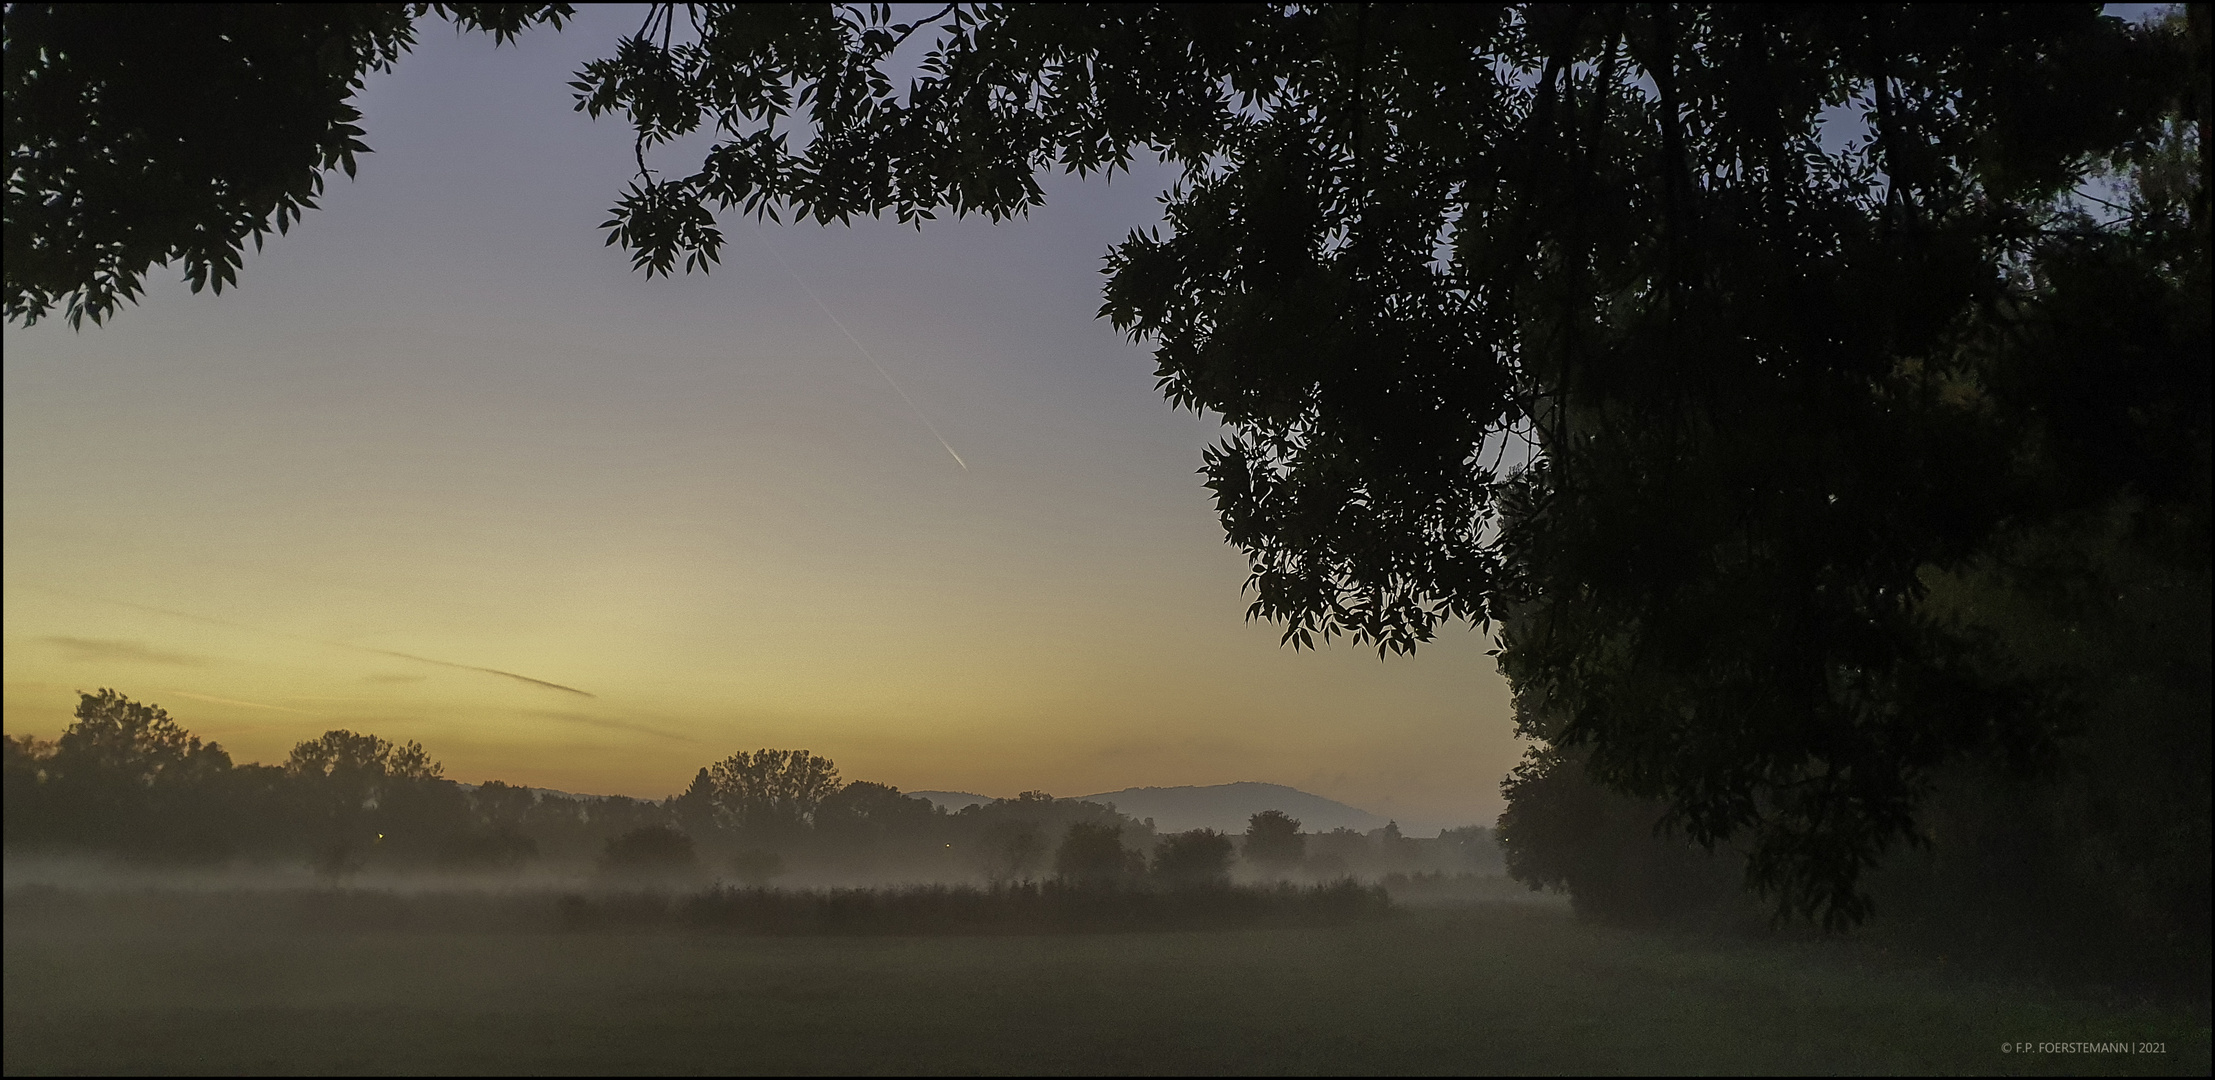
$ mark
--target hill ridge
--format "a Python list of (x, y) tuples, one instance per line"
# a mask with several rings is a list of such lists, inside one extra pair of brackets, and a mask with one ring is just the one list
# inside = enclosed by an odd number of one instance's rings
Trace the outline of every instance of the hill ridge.
[[(1287, 785), (1251, 779), (1213, 785), (1149, 785), (1076, 796), (1077, 800), (1113, 804), (1119, 812), (1137, 820), (1153, 819), (1157, 831), (1172, 832), (1206, 827), (1229, 833), (1243, 832), (1252, 814), (1277, 809), (1301, 821), (1305, 832), (1327, 832), (1336, 828), (1351, 828), (1364, 832), (1385, 826), (1387, 817)], [(925, 798), (951, 811), (973, 803), (993, 801), (991, 797), (968, 792), (917, 790), (905, 794)]]
[(1120, 812), (1137, 819), (1153, 818), (1157, 829), (1165, 832), (1204, 828), (1233, 833), (1243, 832), (1251, 816), (1266, 810), (1279, 810), (1301, 821), (1303, 830), (1312, 833), (1347, 827), (1364, 832), (1385, 826), (1387, 817), (1287, 785), (1249, 780), (1213, 785), (1145, 786), (1079, 796), (1086, 801), (1113, 803)]

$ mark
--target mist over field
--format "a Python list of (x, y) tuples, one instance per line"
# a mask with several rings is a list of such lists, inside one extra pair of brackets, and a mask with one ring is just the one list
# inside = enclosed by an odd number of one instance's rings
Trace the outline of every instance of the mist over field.
[[(687, 791), (659, 802), (450, 781), (424, 747), (339, 730), (300, 744), (282, 766), (233, 763), (157, 709), (110, 692), (82, 699), (79, 719), (58, 743), (8, 740), (5, 886), (7, 1071), (464, 1072), (1902, 1071), (1986, 1068), (1992, 1047), (2054, 1028), (2160, 1052), (2086, 1060), (2134, 1074), (2205, 1070), (2205, 1008), (2145, 987), (2090, 996), (2022, 981), (2025, 971), (1935, 964), (1904, 937), (1843, 941), (1769, 930), (1754, 907), (1721, 910), (1703, 930), (1626, 930), (1579, 918), (1573, 897), (1513, 880), (1493, 829), (1474, 826), (1413, 838), (1397, 828), (1312, 830), (1275, 808), (1251, 813), (1241, 831), (1169, 830), (1100, 802), (1028, 792), (1006, 800), (926, 799), (838, 775), (835, 763), (803, 751), (744, 751), (701, 768)], [(1312, 808), (1327, 801), (1272, 784), (1144, 790), (1158, 812), (1273, 797)]]
[(947, 920), (944, 911), (890, 923), (884, 910), (803, 924), (702, 919), (655, 893), (596, 895), (509, 885), (469, 889), (438, 879), (297, 889), (148, 888), (144, 877), (124, 889), (9, 885), (6, 900), (6, 1070), (11, 1074), (197, 1071), (228, 1073), (998, 1073), (1701, 1072), (1790, 1073), (1986, 1071), (2003, 1047), (2070, 1041), (2095, 1054), (2050, 1050), (2009, 1071), (2195, 1075), (2208, 1068), (2204, 1011), (2009, 985), (1839, 942), (1731, 940), (1610, 928), (1576, 920), (1565, 905), (1463, 895), (1452, 902), (1286, 913), (1093, 913), (1089, 921), (996, 926)]

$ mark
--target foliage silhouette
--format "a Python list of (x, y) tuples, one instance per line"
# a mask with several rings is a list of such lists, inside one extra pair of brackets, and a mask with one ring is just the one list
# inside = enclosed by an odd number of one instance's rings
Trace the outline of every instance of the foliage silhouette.
[(1300, 830), (1301, 822), (1280, 811), (1271, 810), (1252, 815), (1245, 833), (1242, 854), (1246, 860), (1280, 876), (1299, 864), (1306, 856), (1306, 841)]
[(602, 871), (612, 876), (654, 879), (680, 878), (691, 875), (698, 866), (692, 838), (664, 824), (638, 828), (607, 840), (601, 861)]
[(895, 787), (866, 781), (855, 781), (824, 797), (811, 817), (815, 829), (825, 840), (863, 850), (873, 848), (903, 836), (927, 831), (937, 815), (936, 807), (928, 800), (903, 794)]
[(359, 153), (368, 153), (352, 100), (369, 74), (387, 70), (413, 43), (413, 24), (434, 8), (463, 28), (486, 30), (503, 42), (533, 23), (560, 25), (571, 13), (570, 5), (146, 5), (125, 10), (69, 4), (12, 4), (5, 11), (5, 42), (9, 180), (5, 205), (5, 317), (29, 325), (60, 304), (72, 325), (100, 322), (137, 295), (149, 268), (180, 261), (193, 291), (235, 284), (247, 239), (259, 247), (272, 228), (281, 234), (317, 203), (326, 173), (338, 168), (353, 177)]
[(679, 825), (690, 833), (704, 834), (718, 827), (719, 819), (715, 784), (709, 768), (701, 767), (690, 784), (673, 802), (672, 809)]
[(73, 843), (113, 847), (137, 853), (192, 857), (222, 854), (223, 842), (213, 831), (213, 818), (221, 813), (224, 794), (214, 782), (232, 769), (232, 761), (219, 745), (200, 741), (157, 706), (139, 704), (113, 690), (103, 688), (96, 694), (80, 694), (74, 722), (50, 747), (10, 743), (11, 778), (46, 784), (52, 796), (44, 806), (9, 807), (29, 815), (26, 824)]
[(719, 824), (760, 834), (788, 833), (812, 822), (818, 807), (841, 788), (835, 766), (828, 760), (801, 750), (784, 751), (764, 749), (754, 752), (739, 752), (708, 767)]
[[(2031, 770), (2059, 749), (2069, 700), (1924, 603), (1931, 575), (1958, 572), (2041, 523), (2128, 498), (2207, 537), (2206, 24), (2131, 27), (2090, 7), (1747, 9), (1705, 6), (950, 9), (919, 81), (900, 96), (879, 71), (912, 28), (879, 15), (692, 7), (692, 38), (670, 46), (640, 34), (578, 81), (582, 108), (627, 114), (645, 146), (712, 125), (721, 137), (693, 176), (637, 183), (607, 227), (649, 275), (717, 258), (712, 209), (842, 220), (854, 214), (1020, 213), (1041, 200), (1037, 169), (1112, 170), (1149, 151), (1187, 170), (1167, 199), (1170, 236), (1135, 234), (1111, 255), (1105, 315), (1156, 345), (1163, 388), (1174, 403), (1219, 412), (1236, 433), (1206, 457), (1226, 533), (1253, 561), (1254, 615), (1279, 620), (1296, 646), (1340, 634), (1406, 652), (1454, 617), (1503, 624), (1501, 657), (1532, 740), (1571, 751), (1602, 785), (1666, 806), (1660, 824), (1706, 846), (1743, 843), (1747, 878), (1787, 912), (1845, 926), (1868, 915), (1862, 872), (1904, 841), (1941, 770), (1977, 758)], [(2078, 188), (2105, 168), (2154, 176), (2110, 200)], [(815, 138), (787, 140), (798, 102)]]
[(1105, 887), (1127, 884), (1136, 879), (1144, 870), (1144, 856), (1123, 846), (1121, 826), (1079, 821), (1070, 824), (1056, 850), (1054, 868), (1057, 879), (1068, 886)]
[(1460, 864), (1479, 874), (1502, 874), (1505, 868), (1495, 829), (1482, 826), (1466, 826), (1441, 831), (1438, 838), (1439, 843), (1448, 847), (1458, 856)]
[(1030, 881), (1046, 851), (1044, 838), (1037, 824), (1026, 821), (999, 822), (991, 827), (986, 836), (988, 851), (988, 876), (993, 882), (1012, 881)]
[(1166, 836), (1157, 843), (1152, 856), (1151, 871), (1156, 879), (1172, 885), (1187, 887), (1228, 884), (1235, 851), (1232, 840), (1219, 832), (1209, 829), (1198, 829)]

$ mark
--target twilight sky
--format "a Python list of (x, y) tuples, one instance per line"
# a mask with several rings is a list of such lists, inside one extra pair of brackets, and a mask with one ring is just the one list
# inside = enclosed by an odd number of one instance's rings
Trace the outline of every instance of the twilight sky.
[[(1158, 221), (1159, 174), (1049, 182), (1049, 204), (1026, 221), (766, 227), (730, 216), (723, 265), (711, 275), (647, 282), (595, 227), (633, 172), (628, 127), (572, 113), (566, 80), (637, 24), (633, 11), (589, 8), (576, 24), (501, 48), (426, 21), (418, 48), (363, 98), (370, 146), (358, 180), (333, 179), (323, 209), (246, 261), (237, 291), (197, 296), (157, 269), (144, 303), (80, 334), (59, 320), (4, 331), (5, 730), (53, 737), (83, 691), (109, 686), (164, 707), (244, 760), (279, 760), (294, 742), (337, 726), (423, 742), (452, 777), (658, 797), (681, 788), (698, 766), (742, 748), (804, 747), (836, 759), (846, 778), (998, 795), (1256, 780), (1290, 784), (1429, 828), (1495, 817), (1499, 780), (1520, 753), (1486, 639), (1459, 625), (1410, 659), (1339, 644), (1303, 654), (1278, 646), (1278, 627), (1245, 621), (1244, 559), (1224, 542), (1196, 468), (1218, 425), (1170, 407), (1154, 390), (1149, 354), (1098, 319), (1101, 254), (1127, 231)], [(810, 297), (802, 280), (904, 389), (910, 406)]]

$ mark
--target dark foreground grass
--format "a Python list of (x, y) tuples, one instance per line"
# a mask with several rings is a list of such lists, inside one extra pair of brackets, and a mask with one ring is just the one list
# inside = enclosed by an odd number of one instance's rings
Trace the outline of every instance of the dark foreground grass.
[[(7, 1073), (574, 1072), (658, 1073), (899, 1072), (1318, 1073), (1712, 1072), (2207, 1073), (2210, 1046), (2205, 1005), (2138, 1005), (1977, 981), (1832, 942), (1755, 943), (1611, 930), (1578, 924), (1561, 909), (1499, 904), (1407, 912), (1333, 926), (1097, 934), (788, 936), (707, 932), (673, 925), (622, 930), (438, 929), (345, 918), (319, 926), (184, 916), (215, 898), (168, 898), (169, 910), (143, 919), (108, 903), (71, 908), (10, 893), (5, 940), (5, 1066)], [(2159, 1044), (2162, 1054), (2003, 1053), (2017, 1042)]]

